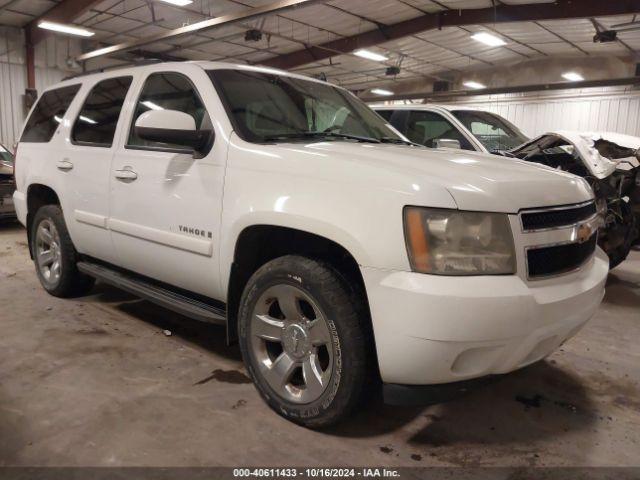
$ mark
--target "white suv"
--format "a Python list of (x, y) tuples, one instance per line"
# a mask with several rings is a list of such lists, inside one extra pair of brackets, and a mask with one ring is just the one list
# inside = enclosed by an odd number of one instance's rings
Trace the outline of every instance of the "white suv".
[(305, 426), (320, 427), (339, 420), (353, 408), (367, 387), (381, 378), (388, 399), (423, 393), (425, 386), (508, 372), (546, 357), (584, 325), (601, 303), (608, 269), (607, 257), (596, 246), (596, 218), (592, 192), (583, 179), (541, 166), (469, 152), (432, 150), (409, 143), (349, 92), (323, 82), (269, 69), (207, 62), (155, 64), (68, 79), (44, 92), (30, 114), (17, 149), (15, 206), (20, 221), (27, 227), (30, 249), (41, 284), (51, 294), (63, 297), (87, 293), (95, 277), (201, 321), (225, 323), (229, 342), (239, 341), (247, 370), (267, 403), (279, 414)]

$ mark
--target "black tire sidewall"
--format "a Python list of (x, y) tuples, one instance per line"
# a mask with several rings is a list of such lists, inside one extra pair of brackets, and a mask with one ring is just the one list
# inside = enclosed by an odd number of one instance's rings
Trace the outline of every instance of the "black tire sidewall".
[(639, 228), (637, 219), (633, 215), (631, 209), (627, 206), (624, 214), (630, 216), (630, 223), (625, 241), (617, 248), (607, 253), (610, 261), (610, 269), (613, 269), (620, 265), (628, 256), (634, 243), (637, 238), (638, 228)]
[[(275, 260), (259, 269), (248, 282), (242, 297), (239, 312), (239, 341), (245, 365), (259, 392), (272, 409), (284, 417), (297, 423), (312, 427), (326, 426), (336, 421), (350, 410), (363, 385), (366, 352), (359, 332), (354, 332), (357, 315), (355, 306), (345, 302), (349, 297), (340, 277), (334, 273), (331, 281), (335, 283), (327, 290), (327, 274), (329, 267), (303, 257), (287, 256)], [(255, 366), (256, 362), (250, 349), (249, 325), (252, 313), (256, 303), (263, 292), (270, 287), (281, 284), (288, 284), (300, 289), (312, 297), (324, 313), (331, 336), (334, 356), (333, 368), (330, 383), (319, 399), (308, 404), (293, 403), (279, 396), (263, 378)], [(323, 279), (318, 279), (315, 273), (324, 268)], [(335, 290), (342, 290), (336, 297)]]
[[(38, 278), (41, 284), (46, 291), (52, 295), (62, 297), (73, 295), (81, 282), (88, 283), (86, 277), (79, 273), (76, 266), (77, 254), (74, 248), (64, 221), (62, 210), (58, 205), (47, 205), (40, 208), (35, 214), (32, 226), (31, 244), (34, 257), (34, 261)], [(46, 282), (43, 277), (37, 262), (37, 250), (36, 245), (37, 229), (41, 222), (46, 219), (52, 222), (57, 230), (60, 241), (61, 265), (61, 274), (59, 282), (53, 287)]]

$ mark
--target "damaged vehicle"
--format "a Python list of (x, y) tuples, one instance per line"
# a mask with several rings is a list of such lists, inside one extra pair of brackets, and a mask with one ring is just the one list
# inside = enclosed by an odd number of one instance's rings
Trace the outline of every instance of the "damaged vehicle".
[(581, 178), (540, 165), (476, 153), (429, 149), (411, 144), (348, 91), (322, 81), (268, 68), (211, 62), (169, 62), (82, 75), (52, 86), (43, 92), (26, 121), (17, 147), (15, 204), (20, 223), (24, 226), (37, 277), (46, 292), (61, 298), (88, 294), (95, 278), (199, 321), (224, 325), (229, 343), (238, 343), (246, 369), (263, 399), (277, 414), (306, 427), (320, 428), (350, 417), (381, 381), (385, 402), (399, 404), (433, 402), (433, 386), (515, 371), (545, 358), (580, 331), (601, 303), (609, 270), (608, 258), (597, 245), (597, 219), (592, 188)]
[(632, 246), (640, 241), (640, 138), (615, 133), (599, 134), (591, 134), (572, 132), (555, 132), (542, 135), (504, 154), (506, 155), (546, 165), (578, 175), (586, 179), (594, 190), (597, 208), (603, 220), (603, 224), (599, 232), (599, 244), (610, 258), (610, 267), (614, 268), (626, 259)]
[(494, 113), (466, 108), (428, 105), (402, 105), (373, 107), (381, 116), (413, 142), (433, 148), (450, 148), (482, 152), (516, 158), (545, 165), (578, 175), (586, 179), (594, 191), (597, 201), (597, 208), (602, 220), (598, 242), (610, 259), (610, 267), (614, 268), (626, 259), (632, 246), (640, 241), (640, 138), (614, 133), (549, 132), (530, 140), (514, 124)]
[(14, 171), (14, 158), (9, 149), (0, 144), (0, 221), (6, 219), (14, 218), (16, 217), (13, 201), (13, 194), (15, 190)]

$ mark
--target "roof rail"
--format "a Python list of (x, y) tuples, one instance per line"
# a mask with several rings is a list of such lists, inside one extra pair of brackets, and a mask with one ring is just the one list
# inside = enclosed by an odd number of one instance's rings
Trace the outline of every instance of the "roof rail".
[(67, 76), (62, 79), (62, 81), (79, 78), (90, 75), (103, 72), (121, 69), (132, 66), (134, 67), (147, 65), (161, 63), (165, 62), (165, 60), (157, 59), (147, 59), (134, 62), (126, 62), (96, 69), (85, 71), (80, 73)]

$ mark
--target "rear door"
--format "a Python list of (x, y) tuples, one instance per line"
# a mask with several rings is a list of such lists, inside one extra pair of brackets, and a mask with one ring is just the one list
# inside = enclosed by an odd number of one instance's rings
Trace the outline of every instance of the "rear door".
[[(18, 190), (13, 196), (18, 202), (16, 206), (20, 206), (19, 216), (22, 223), (27, 226), (27, 190), (30, 185), (43, 185), (53, 190), (58, 196), (68, 226), (72, 227), (72, 215), (68, 214), (73, 211), (69, 197), (66, 193), (74, 187), (62, 162), (67, 153), (70, 119), (70, 115), (82, 85), (78, 83), (67, 83), (45, 91), (37, 101), (26, 122), (19, 143), (17, 165), (15, 176)], [(73, 229), (69, 228), (72, 238), (75, 242)]]
[(70, 228), (76, 247), (82, 253), (110, 262), (114, 261), (114, 249), (110, 234), (106, 227), (109, 214), (109, 189), (111, 178), (110, 169), (115, 147), (122, 108), (133, 82), (133, 76), (119, 76), (90, 83), (82, 99), (82, 103), (75, 113), (69, 137), (69, 145), (63, 158), (59, 161), (58, 168), (68, 176), (68, 188), (66, 192), (72, 211), (66, 214), (67, 224), (71, 223)]
[(122, 141), (115, 155), (110, 173), (112, 180), (109, 224), (117, 255), (116, 263), (125, 268), (157, 280), (194, 292), (218, 299), (225, 298), (220, 286), (218, 250), (224, 174), (227, 150), (225, 138), (216, 138), (210, 151), (197, 160), (192, 153), (177, 145), (146, 141), (136, 136), (134, 126), (138, 117), (149, 110), (165, 109), (183, 112), (192, 116), (198, 128), (213, 128), (207, 105), (219, 102), (211, 81), (202, 69), (194, 65), (183, 65), (172, 70), (149, 72), (137, 90)]

